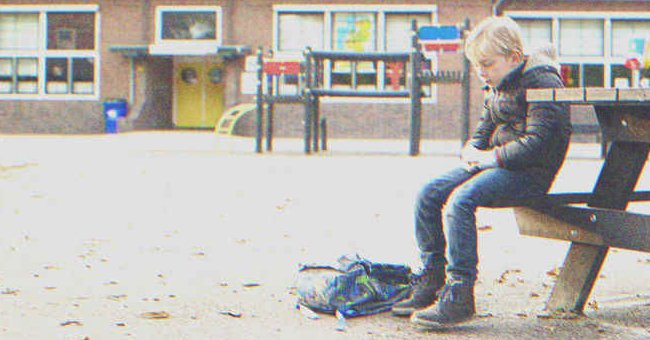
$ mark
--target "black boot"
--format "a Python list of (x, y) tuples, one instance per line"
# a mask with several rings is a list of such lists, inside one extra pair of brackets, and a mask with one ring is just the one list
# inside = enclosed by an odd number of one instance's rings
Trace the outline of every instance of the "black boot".
[(474, 287), (473, 283), (464, 280), (450, 279), (439, 293), (440, 300), (437, 304), (426, 309), (415, 313), (411, 316), (411, 321), (415, 323), (426, 327), (433, 328), (448, 326), (468, 321), (475, 315), (475, 310)]
[(392, 308), (392, 314), (396, 316), (409, 316), (415, 311), (429, 306), (437, 300), (436, 292), (444, 286), (445, 280), (445, 270), (443, 266), (425, 269), (416, 280), (410, 298), (396, 304)]

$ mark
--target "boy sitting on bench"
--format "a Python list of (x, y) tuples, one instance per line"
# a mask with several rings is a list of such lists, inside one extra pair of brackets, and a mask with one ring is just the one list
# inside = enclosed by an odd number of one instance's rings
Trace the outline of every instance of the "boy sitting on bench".
[(526, 89), (563, 87), (555, 51), (550, 47), (524, 57), (520, 28), (512, 19), (505, 17), (490, 17), (478, 24), (465, 41), (465, 53), (488, 89), (481, 118), (472, 137), (462, 150), (461, 157), (466, 166), (454, 169), (430, 181), (419, 194), (415, 209), (415, 233), (423, 264), (423, 270), (410, 298), (395, 305), (392, 311), (395, 316), (411, 316), (411, 322), (428, 327), (436, 327), (460, 323), (470, 319), (475, 315), (474, 285), (477, 278), (478, 259), (475, 214), (477, 207), (491, 206), (498, 201), (515, 201), (521, 199), (542, 196), (548, 191), (565, 158), (571, 131), (569, 111), (566, 105), (554, 103), (526, 103)]

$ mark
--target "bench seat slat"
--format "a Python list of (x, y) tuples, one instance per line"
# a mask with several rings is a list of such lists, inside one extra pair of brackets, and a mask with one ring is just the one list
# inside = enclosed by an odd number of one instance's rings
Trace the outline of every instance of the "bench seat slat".
[(522, 235), (543, 237), (602, 246), (607, 246), (639, 251), (650, 252), (650, 216), (617, 210), (563, 206), (545, 207), (519, 207), (514, 209), (516, 218)]

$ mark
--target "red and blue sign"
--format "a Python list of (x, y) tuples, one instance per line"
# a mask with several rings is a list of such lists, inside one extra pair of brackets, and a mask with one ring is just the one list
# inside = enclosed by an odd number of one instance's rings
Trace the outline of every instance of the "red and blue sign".
[(425, 52), (455, 52), (461, 49), (461, 31), (459, 26), (424, 26), (419, 28), (418, 37), (424, 51)]

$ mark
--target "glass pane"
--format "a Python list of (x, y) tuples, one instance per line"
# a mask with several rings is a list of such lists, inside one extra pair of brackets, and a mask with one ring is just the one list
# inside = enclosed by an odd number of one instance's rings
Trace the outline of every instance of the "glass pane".
[(93, 50), (95, 47), (95, 13), (85, 13), (73, 12), (71, 13), (48, 13), (47, 18), (47, 48), (58, 50)]
[(17, 58), (17, 93), (33, 94), (38, 92), (38, 58)]
[(365, 52), (376, 51), (376, 17), (374, 13), (337, 13), (334, 15), (333, 34), (333, 49), (339, 51)]
[(0, 50), (36, 50), (38, 47), (38, 13), (0, 13)]
[(611, 65), (611, 81), (612, 87), (629, 87), (630, 83), (631, 75), (631, 71), (622, 65)]
[(13, 59), (9, 58), (0, 58), (0, 93), (13, 93)]
[(604, 69), (603, 65), (583, 65), (583, 87), (604, 87)]
[[(387, 62), (385, 69), (385, 90), (403, 90), (406, 86), (406, 63), (402, 62)], [(425, 60), (425, 63), (430, 62), (430, 60)], [(423, 65), (424, 70), (426, 66)]]
[(404, 13), (394, 14), (386, 13), (386, 51), (410, 51), (411, 41), (411, 21), (416, 19), (418, 27), (423, 26), (431, 25), (431, 14), (421, 13)]
[(301, 51), (308, 47), (316, 50), (324, 48), (324, 28), (323, 19), (324, 17), (322, 13), (284, 13), (279, 15), (279, 39), (278, 50), (283, 51)]
[(560, 54), (564, 56), (603, 56), (604, 52), (603, 46), (604, 42), (604, 37), (603, 33), (604, 27), (604, 20), (572, 20), (560, 20)]
[(650, 39), (650, 20), (612, 20), (612, 56), (623, 57), (630, 56), (632, 53), (630, 44), (633, 39), (639, 38)]
[(168, 11), (162, 13), (162, 39), (187, 40), (216, 40), (216, 29), (217, 25), (216, 18), (216, 13), (213, 11), (188, 11), (176, 12)]
[(94, 91), (94, 58), (72, 58), (72, 74), (73, 80), (72, 93), (79, 94), (92, 94)]
[(60, 94), (69, 93), (68, 86), (68, 60), (65, 58), (47, 58), (46, 61), (46, 87), (47, 93)]
[(562, 64), (561, 67), (561, 74), (563, 82), (566, 87), (580, 87), (580, 72), (579, 65), (575, 64)]
[(551, 20), (518, 19), (517, 22), (521, 28), (523, 42), (524, 44), (524, 53), (529, 54), (537, 48), (551, 43)]
[(604, 65), (597, 65), (563, 64), (561, 67), (561, 73), (562, 79), (566, 87), (604, 87)]
[[(376, 68), (376, 62), (358, 62), (356, 65), (356, 85), (357, 89), (365, 89), (376, 88), (377, 77)], [(342, 87), (349, 88), (353, 87), (353, 79), (351, 70), (354, 65), (350, 62), (337, 62), (335, 65), (339, 67), (332, 72), (331, 81), (333, 87), (337, 86)]]

